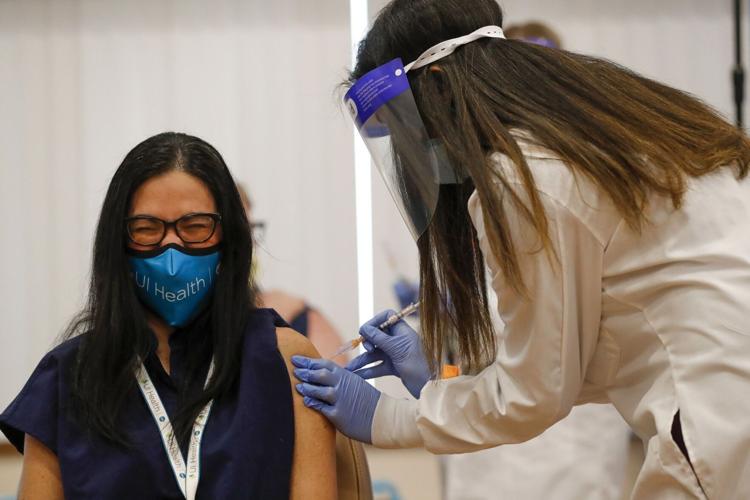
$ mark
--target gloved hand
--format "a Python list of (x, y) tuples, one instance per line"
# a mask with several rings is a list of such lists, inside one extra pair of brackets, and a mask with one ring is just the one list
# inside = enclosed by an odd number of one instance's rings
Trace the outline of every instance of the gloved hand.
[[(360, 328), (360, 335), (365, 338), (364, 347), (369, 351), (353, 359), (345, 368), (366, 379), (375, 378), (390, 375), (398, 376), (404, 385), (415, 398), (419, 398), (422, 387), (433, 377), (430, 370), (423, 351), (421, 341), (417, 333), (405, 322), (401, 321), (390, 327), (387, 333), (378, 329), (375, 325), (380, 325), (396, 313), (392, 311), (386, 311), (376, 316)], [(381, 364), (366, 368), (362, 368), (377, 361)]]
[(293, 374), (304, 383), (295, 386), (299, 393), (304, 396), (304, 405), (318, 411), (328, 418), (339, 431), (351, 438), (371, 444), (372, 424), (375, 411), (381, 393), (359, 376), (340, 367), (330, 360), (309, 358), (301, 356), (293, 356), (291, 359), (296, 368)]

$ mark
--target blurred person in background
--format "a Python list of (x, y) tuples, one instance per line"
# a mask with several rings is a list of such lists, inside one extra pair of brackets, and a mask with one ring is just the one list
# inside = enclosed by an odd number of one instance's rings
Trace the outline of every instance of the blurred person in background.
[(535, 21), (525, 23), (510, 25), (504, 30), (505, 36), (509, 39), (519, 40), (550, 48), (563, 49), (561, 38), (551, 27), (541, 22)]
[[(317, 309), (301, 298), (288, 292), (276, 289), (272, 290), (263, 290), (260, 281), (260, 272), (257, 254), (252, 261), (252, 279), (257, 289), (259, 305), (273, 309), (296, 331), (308, 338), (318, 351), (325, 356), (329, 356), (337, 351), (343, 343), (341, 336), (331, 322)], [(259, 243), (263, 241), (267, 227), (265, 222), (255, 220), (253, 216), (253, 203), (245, 186), (238, 182), (237, 186), (249, 221), (253, 230), (253, 238)], [(343, 367), (348, 361), (348, 357), (345, 353), (331, 359)]]

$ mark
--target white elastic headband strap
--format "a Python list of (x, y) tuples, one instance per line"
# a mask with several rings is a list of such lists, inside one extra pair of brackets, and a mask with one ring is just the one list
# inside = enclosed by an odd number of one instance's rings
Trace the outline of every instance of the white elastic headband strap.
[(477, 30), (471, 34), (442, 42), (432, 47), (420, 55), (418, 59), (404, 67), (406, 72), (423, 67), (451, 54), (459, 47), (479, 39), (488, 37), (493, 38), (506, 39), (502, 29), (497, 26), (487, 26)]

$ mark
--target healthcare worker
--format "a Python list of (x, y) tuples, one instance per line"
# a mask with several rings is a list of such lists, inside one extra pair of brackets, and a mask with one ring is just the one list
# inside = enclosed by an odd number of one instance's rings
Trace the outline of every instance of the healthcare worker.
[[(631, 444), (637, 447), (628, 426), (614, 407), (609, 404), (587, 404), (574, 407), (568, 415), (539, 436), (523, 443), (496, 447), (472, 453), (455, 454), (442, 456), (444, 480), (443, 500), (518, 499), (547, 499), (554, 490), (554, 500), (620, 500), (626, 497), (634, 480), (634, 467), (629, 467), (629, 461), (635, 462), (635, 468), (640, 466), (639, 452), (630, 453)], [(554, 48), (563, 48), (561, 37), (550, 27), (539, 21), (503, 26), (505, 37)], [(504, 326), (494, 306), (492, 311), (493, 327), (501, 337)], [(490, 304), (497, 300), (490, 286), (487, 294)], [(411, 303), (419, 299), (413, 296)]]
[[(503, 38), (501, 10), (494, 0), (395, 0), (385, 7), (362, 43), (345, 102), (419, 244), (422, 339), (403, 322), (383, 332), (376, 327), (389, 313), (380, 314), (360, 329), (371, 349), (343, 369), (326, 360), (293, 357), (305, 404), (322, 412), (345, 434), (380, 447), (423, 447), (435, 453), (461, 453), (531, 439), (568, 414), (575, 404), (610, 401), (645, 444), (645, 460), (631, 495), (636, 498), (750, 498), (750, 254), (750, 140), (697, 99), (602, 60)], [(455, 338), (465, 375), (448, 380), (434, 380), (443, 347)], [(364, 379), (395, 373), (417, 400), (402, 400), (383, 395)], [(486, 263), (505, 330), (496, 344), (484, 284)]]

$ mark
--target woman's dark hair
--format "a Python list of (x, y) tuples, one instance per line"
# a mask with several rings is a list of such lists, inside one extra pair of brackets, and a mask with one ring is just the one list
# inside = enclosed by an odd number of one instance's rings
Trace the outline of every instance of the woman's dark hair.
[[(548, 234), (548, 223), (528, 165), (511, 131), (521, 131), (560, 157), (576, 176), (585, 176), (607, 193), (627, 223), (637, 231), (645, 221), (644, 209), (651, 195), (669, 196), (675, 207), (680, 207), (689, 177), (700, 176), (726, 166), (735, 168), (739, 179), (747, 175), (750, 158), (750, 143), (747, 137), (694, 97), (644, 77), (608, 61), (518, 41), (484, 38), (458, 48), (455, 52), (431, 65), (408, 73), (415, 100), (431, 136), (442, 141), (454, 167), (471, 176), (466, 186), (442, 187), (436, 213), (427, 231), (420, 238), (421, 318), (425, 348), (433, 364), (443, 358), (444, 345), (456, 342), (463, 365), (470, 371), (481, 368), (494, 359), (496, 348), (487, 302), (484, 271), (477, 238), (467, 210), (467, 199), (475, 188), (480, 199), (490, 247), (507, 281), (520, 293), (528, 294), (519, 270), (519, 258), (508, 231), (504, 203), (512, 203), (540, 237), (546, 251), (553, 255)], [(490, 25), (502, 26), (504, 16), (495, 0), (393, 0), (381, 12), (359, 47), (357, 63), (348, 85), (380, 65), (399, 57), (406, 65), (434, 45)], [(505, 175), (489, 158), (494, 151), (508, 155), (523, 185), (519, 193), (511, 187)]]
[[(216, 149), (201, 139), (184, 134), (168, 132), (154, 136), (142, 142), (129, 152), (117, 170), (109, 186), (97, 226), (93, 255), (93, 266), (87, 305), (66, 331), (65, 338), (83, 333), (76, 363), (73, 368), (72, 402), (74, 411), (84, 427), (117, 444), (128, 445), (117, 424), (126, 398), (136, 389), (134, 370), (155, 345), (155, 338), (147, 324), (145, 310), (136, 295), (126, 253), (127, 238), (124, 228), (124, 220), (128, 213), (132, 196), (139, 186), (150, 178), (175, 170), (185, 172), (202, 181), (212, 194), (222, 220), (221, 260), (211, 303), (187, 329), (201, 329), (194, 335), (187, 335), (186, 379), (181, 390), (179, 407), (172, 423), (179, 441), (184, 444), (199, 410), (210, 400), (223, 397), (233, 390), (239, 371), (242, 336), (249, 312), (255, 303), (249, 284), (250, 265), (253, 251), (249, 225), (234, 181), (223, 159)], [(203, 387), (203, 380), (195, 381), (212, 355), (215, 362), (214, 376), (205, 390), (187, 391), (187, 387)]]

